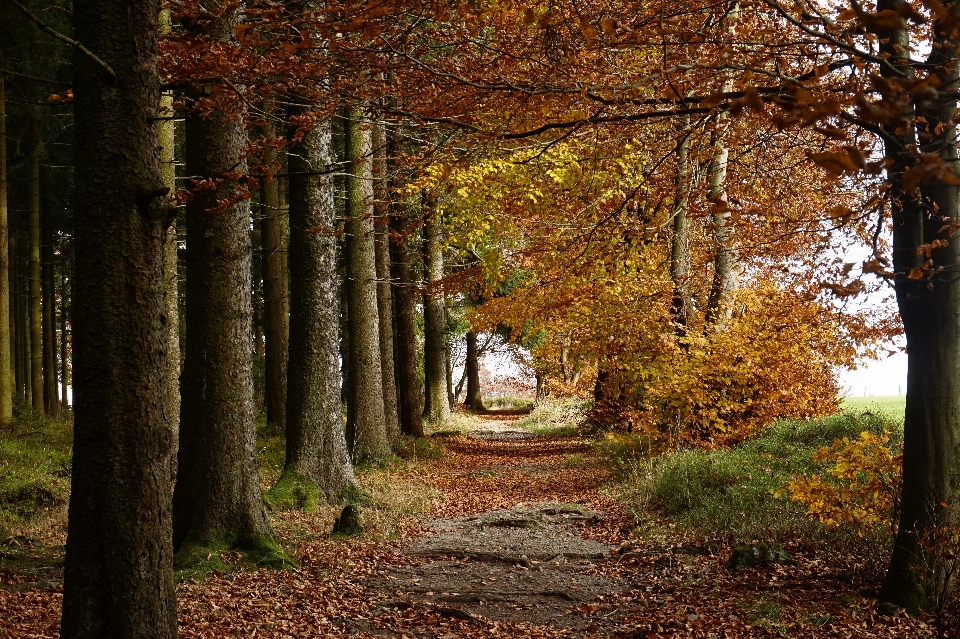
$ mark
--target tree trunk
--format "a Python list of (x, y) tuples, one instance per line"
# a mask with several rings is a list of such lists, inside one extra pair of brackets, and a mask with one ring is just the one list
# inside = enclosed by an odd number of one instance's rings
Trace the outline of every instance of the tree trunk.
[[(14, 323), (11, 313), (11, 304), (10, 243), (12, 239), (8, 229), (7, 178), (6, 129), (5, 122), (5, 87), (4, 78), (0, 75), (0, 428), (4, 428), (11, 422), (13, 415), (14, 374), (12, 356), (12, 341), (11, 329)], [(3, 57), (0, 53), (0, 66), (3, 66)]]
[[(289, 318), (288, 294), (284, 260), (286, 249), (283, 240), (283, 212), (281, 208), (278, 178), (264, 180), (261, 193), (264, 209), (261, 233), (264, 267), (264, 333), (266, 342), (265, 361), (265, 383), (267, 422), (278, 428), (285, 429), (287, 404), (287, 382)], [(267, 123), (264, 127), (264, 135), (268, 140), (276, 136), (276, 129), (271, 117), (272, 109), (268, 107)], [(277, 157), (276, 151), (269, 145), (264, 152), (264, 163), (273, 170)]]
[[(167, 412), (173, 437), (172, 477), (176, 477), (179, 442), (181, 398), (180, 389), (181, 362), (180, 343), (179, 302), (178, 235), (176, 216), (171, 214), (171, 223), (165, 234), (163, 266), (164, 298), (164, 312), (167, 319), (165, 340), (167, 356), (165, 374), (167, 386)], [(175, 149), (175, 128), (173, 119), (157, 121), (158, 136), (160, 145), (160, 165), (163, 184), (172, 193), (176, 192)], [(161, 95), (159, 114), (163, 117), (173, 118), (173, 95), (168, 92)], [(171, 15), (169, 9), (165, 9), (160, 15), (160, 27), (162, 35), (171, 31)]]
[[(709, 324), (721, 323), (730, 317), (731, 309), (729, 305), (731, 293), (737, 288), (739, 281), (739, 258), (725, 186), (729, 153), (724, 142), (722, 128), (727, 116), (726, 111), (722, 111), (717, 115), (713, 137), (714, 154), (708, 170), (708, 185), (707, 198), (711, 205), (711, 226), (715, 248), (714, 275), (708, 301), (705, 321)], [(725, 84), (725, 91), (732, 91), (732, 82)]]
[[(415, 286), (411, 272), (408, 239), (414, 232), (411, 226), (411, 217), (402, 203), (391, 201), (390, 232), (390, 267), (393, 286), (392, 295), (395, 324), (395, 362), (400, 430), (403, 435), (423, 438), (421, 395), (417, 369), (418, 355), (418, 343), (414, 327), (414, 309), (416, 301)], [(397, 176), (399, 155), (398, 133), (392, 128), (388, 135), (388, 167), (392, 176)]]
[(453, 388), (452, 350), (450, 342), (451, 337), (449, 333), (445, 333), (444, 338), (444, 358), (446, 383), (448, 406), (452, 410), (456, 403), (456, 399), (454, 395)]
[(474, 410), (483, 410), (479, 373), (478, 337), (476, 332), (470, 330), (466, 335), (466, 359), (465, 364), (467, 380), (467, 387), (465, 405)]
[[(67, 286), (68, 279), (66, 273), (69, 262), (61, 249), (61, 292), (60, 323), (61, 357), (60, 361), (61, 369), (61, 409), (68, 409), (70, 405), (68, 390), (70, 386), (70, 359), (68, 345), (68, 311), (70, 296)], [(171, 458), (175, 460), (176, 452), (175, 447)]]
[(42, 305), (40, 249), (40, 142), (38, 133), (30, 137), (30, 146), (28, 152), (30, 177), (29, 189), (29, 296), (30, 382), (31, 407), (39, 411), (44, 410), (43, 361), (42, 352)]
[(373, 212), (372, 144), (370, 123), (364, 119), (364, 108), (355, 106), (348, 109), (346, 142), (347, 156), (351, 166), (348, 187), (347, 233), (350, 237), (348, 260), (350, 378), (349, 402), (353, 407), (353, 439), (348, 441), (355, 462), (381, 463), (392, 453), (385, 426), (383, 387), (379, 339), (379, 316), (377, 306), (376, 265)]
[(444, 275), (442, 224), (438, 212), (432, 208), (424, 211), (424, 256), (426, 289), (423, 296), (424, 314), (424, 365), (425, 383), (423, 416), (428, 422), (436, 424), (448, 420), (450, 416), (446, 370), (445, 317), (445, 306), (443, 293), (438, 284)]
[(677, 326), (678, 333), (683, 334), (696, 324), (696, 311), (690, 291), (689, 284), (691, 272), (691, 259), (689, 241), (689, 207), (690, 175), (688, 164), (689, 130), (689, 115), (684, 118), (685, 126), (681, 133), (683, 137), (677, 149), (675, 192), (671, 246), (670, 273), (673, 286), (673, 316)]
[(10, 307), (9, 308), (10, 336), (11, 362), (14, 378), (14, 393), (22, 402), (24, 392), (23, 388), (24, 380), (22, 362), (20, 355), (21, 330), (19, 308), (19, 287), (17, 237), (15, 226), (12, 222), (9, 226), (8, 252), (9, 260), (9, 271), (8, 286)]
[(267, 496), (272, 503), (285, 507), (313, 508), (319, 499), (334, 504), (355, 481), (345, 438), (339, 380), (339, 313), (336, 238), (337, 225), (333, 181), (331, 175), (305, 175), (326, 170), (334, 164), (330, 120), (323, 120), (307, 132), (293, 148), (289, 161), (290, 171), (290, 343), (285, 469), (280, 479)]
[(42, 261), (41, 267), (42, 279), (42, 334), (43, 384), (44, 407), (46, 414), (55, 419), (59, 417), (59, 394), (57, 390), (57, 378), (58, 374), (56, 346), (56, 311), (54, 302), (55, 298), (53, 271), (53, 234), (51, 217), (49, 207), (43, 207), (41, 230), (43, 238), (41, 247)]
[[(15, 294), (17, 298), (18, 352), (17, 359), (20, 370), (20, 377), (21, 381), (20, 394), (23, 401), (23, 406), (29, 408), (32, 404), (30, 360), (29, 301), (27, 278), (27, 260), (23, 254), (25, 244), (20, 227), (15, 232), (17, 239), (17, 273)], [(22, 226), (22, 222), (18, 226)]]
[[(953, 173), (957, 160), (955, 112), (958, 105), (955, 97), (958, 85), (955, 27), (946, 19), (934, 25), (934, 44), (925, 67), (940, 80), (941, 99), (933, 105), (916, 105), (916, 114), (924, 119), (920, 132), (895, 124), (885, 124), (885, 154), (891, 164), (887, 170), (893, 225), (893, 256), (896, 295), (907, 341), (908, 369), (904, 433), (902, 503), (900, 520), (891, 562), (880, 594), (881, 598), (913, 611), (928, 606), (931, 583), (927, 565), (931, 558), (922, 541), (937, 526), (955, 519), (957, 478), (960, 467), (960, 343), (960, 292), (954, 272), (960, 256), (960, 242), (949, 233), (960, 215), (955, 172), (948, 183), (936, 176), (921, 180), (918, 188), (908, 188), (904, 183), (905, 174), (918, 168), (915, 144), (920, 137), (919, 152), (938, 156)], [(910, 45), (906, 29), (883, 34), (880, 50), (893, 66), (912, 77), (906, 55)], [(900, 1), (880, 0), (878, 10), (899, 9)], [(944, 243), (926, 256), (920, 247), (938, 240)], [(951, 14), (960, 14), (960, 6), (952, 4)], [(889, 77), (892, 72), (881, 66), (882, 73)]]
[[(233, 547), (249, 551), (253, 556), (275, 562), (283, 558), (264, 510), (256, 460), (256, 440), (253, 401), (252, 359), (250, 214), (246, 200), (235, 201), (241, 188), (233, 174), (245, 175), (247, 168), (243, 153), (247, 141), (241, 104), (235, 103), (233, 112), (221, 106), (206, 117), (191, 111), (186, 118), (186, 162), (188, 175), (217, 184), (217, 189), (196, 191), (187, 204), (186, 353), (183, 373), (180, 448), (177, 480), (174, 495), (174, 540), (179, 562), (185, 565), (203, 563), (210, 553)], [(230, 41), (240, 11), (234, 8), (207, 28), (213, 41)]]
[(375, 242), (377, 289), (377, 299), (379, 318), (379, 331), (385, 418), (385, 426), (388, 438), (394, 445), (399, 439), (400, 433), (398, 411), (398, 398), (394, 357), (394, 330), (389, 237), (389, 200), (387, 162), (387, 138), (385, 125), (381, 122), (373, 124), (373, 140), (374, 159), (373, 172), (374, 176)]
[(72, 5), (76, 37), (117, 73), (114, 82), (100, 65), (78, 52), (74, 72), (76, 148), (75, 177), (77, 210), (84, 213), (75, 230), (74, 384), (76, 388), (72, 477), (66, 548), (61, 636), (67, 639), (115, 637), (154, 639), (173, 639), (178, 635), (172, 560), (170, 497), (171, 434), (166, 409), (163, 284), (163, 246), (170, 209), (161, 180), (155, 119), (160, 87), (156, 67), (159, 1), (78, 0)]

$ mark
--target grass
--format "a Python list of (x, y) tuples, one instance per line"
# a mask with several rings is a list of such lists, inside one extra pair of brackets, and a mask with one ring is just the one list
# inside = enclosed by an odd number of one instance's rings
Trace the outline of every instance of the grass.
[(583, 400), (571, 399), (554, 399), (545, 401), (535, 407), (530, 414), (519, 419), (516, 426), (538, 435), (553, 436), (573, 436), (578, 434), (579, 427), (586, 420), (585, 415), (592, 403)]
[(856, 412), (868, 411), (873, 412), (881, 412), (896, 420), (902, 420), (904, 415), (906, 396), (871, 396), (869, 397), (847, 397), (842, 400), (841, 407), (846, 410), (850, 410)]
[(19, 413), (10, 427), (0, 430), (0, 540), (13, 536), (34, 536), (39, 530), (49, 527), (51, 518), (64, 517), (69, 494), (72, 438), (72, 423), (50, 420), (41, 413), (29, 409)]
[(529, 399), (509, 396), (500, 396), (487, 399), (483, 402), (485, 410), (530, 410), (534, 408), (534, 401)]
[(810, 458), (813, 452), (841, 437), (856, 437), (861, 431), (881, 432), (884, 427), (896, 428), (886, 415), (846, 413), (808, 421), (781, 421), (733, 449), (685, 450), (666, 454), (654, 460), (643, 458), (643, 443), (622, 435), (598, 447), (602, 456), (621, 474), (626, 502), (638, 518), (651, 506), (667, 513), (680, 528), (717, 538), (727, 538), (734, 543), (762, 539), (782, 541), (819, 539), (824, 533), (822, 526), (804, 514), (804, 507), (773, 495), (792, 475), (816, 472), (820, 467)]

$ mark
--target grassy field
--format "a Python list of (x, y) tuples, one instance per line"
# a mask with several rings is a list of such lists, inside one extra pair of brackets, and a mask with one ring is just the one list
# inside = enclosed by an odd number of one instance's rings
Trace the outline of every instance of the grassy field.
[(869, 396), (867, 397), (849, 397), (842, 399), (841, 408), (856, 411), (863, 411), (882, 412), (895, 419), (903, 419), (906, 398), (903, 396)]

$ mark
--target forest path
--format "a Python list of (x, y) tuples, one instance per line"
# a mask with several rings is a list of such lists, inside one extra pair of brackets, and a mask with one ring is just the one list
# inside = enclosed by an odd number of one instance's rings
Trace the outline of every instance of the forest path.
[[(607, 478), (589, 445), (579, 439), (537, 436), (516, 426), (518, 414), (484, 414), (478, 426), (468, 434), (445, 442), (446, 456), (432, 471), (428, 482), (443, 494), (443, 499), (423, 522), (427, 534), (404, 545), (399, 552), (402, 560), (373, 575), (364, 585), (385, 597), (375, 609), (386, 613), (418, 610), (435, 621), (455, 620), (468, 625), (452, 635), (435, 624), (413, 625), (402, 630), (410, 637), (466, 636), (504, 623), (525, 635), (545, 637), (570, 633), (603, 636), (613, 629), (620, 606), (605, 603), (626, 595), (631, 581), (617, 570), (607, 570), (628, 526), (620, 507), (599, 495), (598, 488)], [(380, 635), (375, 621), (362, 629), (376, 636), (396, 636), (392, 630)]]

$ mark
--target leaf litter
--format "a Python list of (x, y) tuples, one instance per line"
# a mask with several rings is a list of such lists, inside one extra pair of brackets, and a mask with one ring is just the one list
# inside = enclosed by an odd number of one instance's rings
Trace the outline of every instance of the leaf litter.
[[(387, 537), (375, 534), (335, 541), (328, 536), (336, 509), (322, 509), (317, 513), (273, 513), (273, 525), (299, 561), (299, 568), (282, 572), (243, 564), (236, 553), (223, 556), (236, 570), (178, 584), (180, 637), (400, 637), (437, 639), (503, 637), (685, 637), (710, 639), (749, 637), (926, 637), (935, 631), (920, 619), (882, 613), (876, 601), (863, 592), (851, 562), (841, 555), (804, 547), (788, 548), (798, 561), (796, 566), (773, 565), (732, 573), (725, 567), (730, 548), (720, 541), (692, 540), (652, 513), (638, 524), (603, 488), (609, 477), (586, 441), (574, 437), (503, 437), (487, 434), (480, 438), (461, 436), (444, 438), (444, 457), (391, 470), (389, 484), (428, 487), (424, 515), (401, 514)], [(28, 540), (14, 549), (0, 548), (0, 638), (58, 638), (62, 588), (62, 561), (50, 558), (46, 541)], [(24, 561), (7, 561), (12, 554)]]

